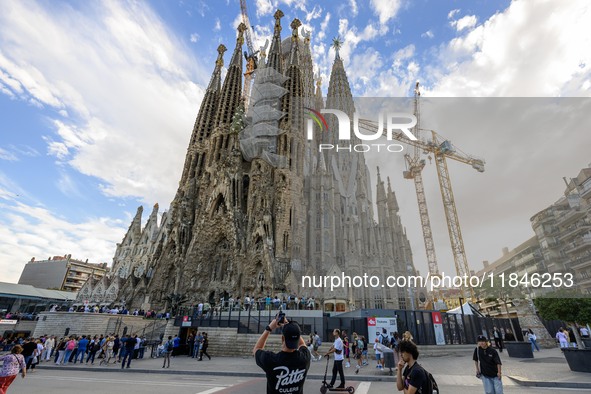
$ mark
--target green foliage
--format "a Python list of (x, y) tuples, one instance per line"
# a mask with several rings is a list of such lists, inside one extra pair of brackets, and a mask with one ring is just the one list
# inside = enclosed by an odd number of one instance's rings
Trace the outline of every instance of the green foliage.
[(560, 320), (572, 323), (576, 322), (582, 324), (591, 322), (591, 298), (581, 298), (579, 294), (563, 293), (553, 293), (541, 298), (534, 299), (534, 304), (542, 317), (549, 320)]

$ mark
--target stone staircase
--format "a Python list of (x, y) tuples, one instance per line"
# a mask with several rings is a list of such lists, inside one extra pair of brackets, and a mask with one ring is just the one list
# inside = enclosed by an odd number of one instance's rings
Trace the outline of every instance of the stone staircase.
[(44, 335), (54, 335), (59, 338), (64, 336), (67, 330), (69, 335), (88, 335), (92, 336), (97, 335), (115, 333), (122, 334), (127, 326), (127, 334), (136, 334), (141, 335), (144, 331), (147, 335), (149, 329), (151, 334), (151, 327), (158, 328), (161, 333), (167, 321), (163, 320), (144, 319), (140, 316), (118, 315), (91, 313), (65, 312), (44, 312), (39, 315), (39, 319), (36, 323), (32, 336), (37, 337)]
[[(257, 334), (238, 334), (236, 328), (204, 328), (204, 331), (208, 333), (209, 343), (208, 353), (213, 356), (219, 356), (238, 357), (236, 356), (248, 357), (252, 356), (252, 350), (261, 335)], [(281, 347), (281, 335), (277, 334), (271, 334), (268, 339), (264, 349), (276, 352), (280, 351)]]
[[(208, 353), (213, 356), (246, 357), (251, 357), (253, 348), (260, 336), (259, 334), (238, 334), (236, 328), (203, 328), (203, 331), (208, 332), (209, 342)], [(472, 345), (419, 346), (420, 358), (452, 356), (463, 357), (471, 355), (476, 345)], [(277, 352), (281, 349), (281, 334), (271, 334), (266, 343), (265, 350)], [(332, 343), (324, 341), (319, 350), (321, 354), (329, 349)], [(370, 351), (370, 355), (373, 355), (373, 351)]]

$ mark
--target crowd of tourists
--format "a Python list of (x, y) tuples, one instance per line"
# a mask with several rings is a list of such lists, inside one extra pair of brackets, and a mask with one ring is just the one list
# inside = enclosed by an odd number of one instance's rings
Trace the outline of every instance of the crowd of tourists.
[(36, 365), (43, 362), (52, 362), (58, 365), (62, 365), (82, 363), (93, 365), (99, 358), (101, 364), (105, 364), (121, 362), (125, 363), (129, 366), (132, 358), (143, 358), (146, 347), (146, 339), (137, 335), (124, 335), (120, 337), (115, 333), (110, 335), (84, 335), (80, 336), (72, 335), (59, 338), (55, 336), (44, 336), (37, 338), (0, 338), (0, 345), (4, 351), (11, 351), (14, 346), (21, 346), (27, 369), (34, 370)]

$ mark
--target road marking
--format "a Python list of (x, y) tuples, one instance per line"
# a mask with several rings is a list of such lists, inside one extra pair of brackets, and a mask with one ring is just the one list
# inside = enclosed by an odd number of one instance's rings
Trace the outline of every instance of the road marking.
[(209, 390), (197, 393), (198, 394), (211, 394), (222, 390), (226, 387), (216, 387), (209, 389)]
[[(171, 382), (161, 381), (136, 381), (109, 379), (94, 378), (78, 377), (59, 377), (53, 376), (51, 380), (73, 381), (93, 383), (93, 382), (100, 383), (132, 384), (137, 385), (137, 384), (148, 385), (174, 386), (183, 387), (206, 386), (217, 388), (220, 387), (220, 383), (181, 382), (169, 381)], [(28, 377), (31, 379), (46, 379), (46, 376), (35, 376), (33, 377)], [(227, 385), (223, 387), (229, 387), (232, 385)]]
[(355, 391), (358, 394), (368, 394), (371, 384), (370, 382), (361, 382)]

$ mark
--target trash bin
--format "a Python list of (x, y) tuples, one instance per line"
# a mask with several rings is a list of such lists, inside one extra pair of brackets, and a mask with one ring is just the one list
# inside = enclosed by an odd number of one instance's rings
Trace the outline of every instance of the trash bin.
[(395, 364), (394, 351), (391, 349), (387, 348), (382, 351), (382, 356), (384, 360), (384, 368), (388, 368), (389, 369), (389, 373), (392, 377), (393, 373), (393, 368), (397, 367), (396, 366)]

